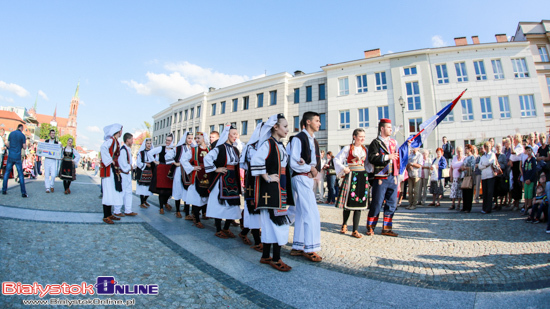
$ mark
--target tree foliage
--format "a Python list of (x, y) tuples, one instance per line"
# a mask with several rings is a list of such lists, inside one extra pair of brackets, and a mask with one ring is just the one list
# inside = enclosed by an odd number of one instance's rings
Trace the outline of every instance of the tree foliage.
[(50, 138), (49, 135), (49, 131), (52, 129), (54, 129), (57, 137), (59, 134), (58, 128), (53, 126), (48, 123), (42, 123), (40, 126), (40, 131), (39, 135), (40, 139), (42, 139), (46, 140)]
[(76, 141), (73, 136), (69, 134), (64, 134), (66, 135), (61, 136), (59, 140), (61, 144), (65, 147), (67, 146), (67, 142), (69, 138), (72, 138), (73, 140), (73, 147), (76, 147)]

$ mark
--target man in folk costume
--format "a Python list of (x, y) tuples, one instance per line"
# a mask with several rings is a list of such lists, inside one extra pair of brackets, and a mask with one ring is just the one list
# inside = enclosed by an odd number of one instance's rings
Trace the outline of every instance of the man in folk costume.
[(188, 188), (190, 184), (190, 178), (183, 170), (181, 163), (184, 161), (185, 153), (189, 152), (193, 143), (193, 135), (187, 130), (176, 146), (175, 150), (169, 153), (166, 157), (169, 160), (174, 161), (170, 171), (173, 176), (172, 196), (175, 200), (176, 212), (176, 218), (182, 218), (180, 208), (181, 200), (184, 200), (184, 206), (185, 220), (194, 220), (190, 214), (189, 204), (185, 202), (187, 196)]
[(203, 213), (203, 219), (205, 219), (205, 209), (209, 194), (208, 189), (210, 185), (208, 174), (205, 172), (204, 159), (210, 150), (206, 145), (203, 132), (196, 132), (195, 139), (196, 147), (192, 147), (188, 152), (184, 153), (181, 164), (186, 174), (190, 175), (190, 184), (187, 191), (185, 202), (192, 207), (194, 225), (198, 228), (202, 229), (205, 226), (201, 223), (200, 212), (202, 209)]
[(64, 147), (62, 151), (63, 155), (63, 159), (62, 160), (60, 169), (59, 176), (63, 181), (65, 192), (65, 194), (71, 194), (70, 187), (71, 181), (76, 180), (76, 168), (80, 159), (79, 153), (74, 149), (73, 144), (73, 138), (69, 138), (67, 141), (67, 147)]
[[(58, 160), (51, 158), (45, 158), (44, 163), (45, 177), (45, 181), (46, 193), (53, 193), (54, 189), (55, 179), (58, 173), (58, 168), (57, 166)], [(45, 143), (54, 144), (59, 144), (55, 137), (56, 131), (52, 129), (49, 132), (50, 139), (45, 140)]]
[(320, 169), (320, 155), (318, 142), (315, 138), (314, 133), (318, 131), (321, 124), (319, 114), (314, 112), (305, 112), (302, 118), (301, 125), (305, 128), (291, 139), (287, 151), (290, 157), (291, 185), (287, 187), (288, 192), (287, 196), (289, 205), (296, 205), (295, 214), (295, 227), (291, 255), (301, 255), (314, 262), (319, 262), (323, 259), (316, 252), (321, 250), (320, 237), (321, 226), (320, 221), (320, 217), (313, 188), (314, 183), (313, 178), (317, 177), (318, 172)]
[[(263, 254), (260, 263), (269, 264), (274, 268), (282, 272), (290, 271), (291, 267), (283, 262), (280, 255), (281, 247), (288, 242), (290, 220), (287, 215), (287, 191), (286, 167), (288, 160), (288, 155), (281, 139), (286, 137), (288, 133), (288, 123), (283, 114), (272, 115), (262, 128), (258, 149), (253, 156), (251, 163), (252, 174), (255, 178), (254, 198), (256, 209), (260, 209), (263, 250)], [(269, 256), (273, 247), (273, 257)]]
[(147, 202), (148, 197), (153, 194), (149, 191), (149, 187), (152, 179), (152, 175), (151, 162), (147, 155), (147, 151), (151, 150), (152, 142), (151, 138), (146, 138), (142, 143), (136, 157), (136, 188), (135, 193), (140, 196), (140, 208), (146, 208), (150, 206)]
[[(131, 149), (133, 142), (133, 135), (129, 133), (124, 133), (123, 140), (124, 144), (120, 150), (119, 163), (121, 176), (122, 180), (123, 196), (123, 204), (118, 205), (114, 205), (114, 215), (119, 217), (130, 216), (134, 216), (138, 214), (132, 211), (132, 177), (131, 173), (132, 169), (132, 158)], [(124, 205), (124, 213), (121, 212), (122, 205)]]
[[(239, 170), (239, 152), (233, 145), (238, 135), (236, 128), (226, 125), (224, 130), (219, 139), (216, 147), (209, 152), (204, 159), (205, 172), (213, 174), (209, 189), (210, 195), (208, 201), (207, 216), (215, 219), (216, 231), (215, 236), (222, 238), (235, 238), (235, 235), (229, 230), (232, 220), (241, 219), (240, 203), (241, 185)], [(225, 223), (222, 231), (221, 222), (225, 218)]]
[(361, 211), (367, 209), (368, 187), (368, 177), (364, 163), (367, 159), (367, 149), (363, 145), (365, 138), (365, 131), (361, 128), (353, 130), (353, 143), (344, 147), (337, 155), (333, 161), (337, 175), (343, 175), (344, 179), (340, 187), (336, 203), (336, 207), (344, 209), (341, 233), (345, 234), (347, 231), (347, 222), (352, 211), (354, 212), (353, 219), (353, 229), (352, 236), (358, 238), (362, 238), (362, 235), (358, 232), (358, 228), (360, 221)]
[(167, 203), (172, 193), (172, 189), (173, 183), (172, 179), (168, 178), (168, 173), (173, 162), (173, 160), (167, 159), (171, 156), (167, 155), (174, 150), (173, 136), (170, 133), (166, 137), (164, 146), (159, 146), (154, 148), (147, 153), (149, 160), (154, 161), (153, 170), (153, 178), (149, 190), (153, 193), (157, 193), (159, 196), (160, 214), (164, 214), (164, 206), (169, 212), (173, 208)]
[(400, 165), (397, 144), (395, 140), (391, 138), (392, 130), (391, 120), (387, 119), (381, 119), (378, 126), (379, 136), (371, 142), (368, 151), (368, 160), (374, 167), (374, 180), (372, 184), (372, 201), (368, 214), (366, 235), (370, 236), (374, 235), (374, 230), (376, 226), (382, 206), (384, 204), (384, 218), (382, 235), (396, 237), (399, 235), (392, 231), (392, 219), (396, 210), (397, 196), (397, 177), (399, 174)]
[(100, 176), (102, 179), (102, 200), (104, 215), (103, 221), (108, 224), (114, 224), (113, 220), (119, 220), (121, 219), (112, 215), (112, 205), (123, 205), (123, 191), (119, 165), (118, 160), (120, 153), (120, 149), (118, 139), (122, 133), (122, 125), (118, 124), (112, 124), (104, 128), (104, 142), (100, 148), (101, 158)]
[(261, 130), (264, 123), (260, 123), (256, 127), (250, 139), (244, 148), (240, 158), (240, 167), (245, 170), (244, 180), (245, 179), (244, 189), (245, 205), (243, 212), (243, 228), (239, 236), (246, 245), (252, 245), (247, 236), (250, 229), (254, 239), (254, 244), (251, 248), (259, 252), (263, 252), (260, 235), (260, 211), (255, 206), (254, 196), (255, 178), (252, 174), (251, 160), (255, 153), (257, 148)]

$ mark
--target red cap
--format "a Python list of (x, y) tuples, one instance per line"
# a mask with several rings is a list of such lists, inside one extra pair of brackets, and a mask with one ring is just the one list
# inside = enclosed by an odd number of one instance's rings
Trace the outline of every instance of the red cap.
[(380, 118), (380, 123), (382, 124), (386, 123), (390, 123), (391, 125), (391, 121), (390, 119), (382, 118), (381, 120)]

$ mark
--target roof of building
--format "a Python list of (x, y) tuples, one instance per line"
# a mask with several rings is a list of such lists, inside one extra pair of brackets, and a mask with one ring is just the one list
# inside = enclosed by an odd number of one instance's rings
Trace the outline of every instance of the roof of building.
[[(50, 115), (40, 114), (36, 114), (36, 118), (39, 123), (50, 123), (52, 119), (52, 116)], [(68, 118), (64, 118), (56, 116), (56, 120), (58, 127), (66, 127), (68, 122)]]
[(11, 111), (6, 111), (0, 110), (0, 119), (9, 119), (17, 121), (20, 121), (21, 123), (25, 123), (24, 122), (15, 112)]

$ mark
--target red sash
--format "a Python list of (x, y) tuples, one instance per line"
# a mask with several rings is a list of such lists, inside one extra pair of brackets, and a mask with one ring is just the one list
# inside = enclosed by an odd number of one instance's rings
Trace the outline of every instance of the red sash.
[(167, 177), (168, 173), (170, 170), (171, 165), (165, 164), (159, 164), (156, 168), (156, 187), (162, 189), (172, 189), (173, 184), (173, 180)]
[[(120, 152), (118, 142), (113, 136), (113, 142), (109, 149), (109, 154), (111, 157), (113, 161), (111, 164), (114, 164), (115, 167), (118, 167), (118, 159)], [(111, 171), (110, 164), (109, 166), (105, 166), (101, 160), (100, 167), (100, 177), (102, 178), (106, 178), (110, 177)]]

